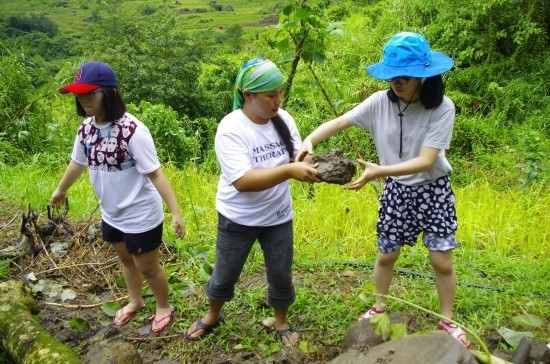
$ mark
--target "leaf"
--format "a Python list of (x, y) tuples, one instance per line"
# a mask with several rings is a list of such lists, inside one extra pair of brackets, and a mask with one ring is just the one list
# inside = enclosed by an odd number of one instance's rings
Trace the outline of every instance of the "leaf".
[(528, 327), (542, 327), (544, 322), (543, 322), (542, 318), (539, 317), (535, 315), (527, 314), (523, 314), (525, 315), (519, 315), (512, 318), (512, 321), (517, 324), (521, 326)]
[(301, 340), (299, 343), (299, 347), (302, 352), (302, 353), (307, 354), (313, 353), (317, 351), (317, 347), (316, 346), (311, 344), (307, 341), (305, 340)]
[(78, 318), (74, 318), (69, 321), (69, 326), (72, 328), (80, 330), (88, 329), (90, 326), (90, 325), (86, 320)]
[(121, 308), (120, 304), (117, 302), (107, 302), (103, 304), (102, 305), (101, 307), (105, 314), (106, 314), (111, 317), (113, 317), (115, 316), (117, 311)]
[(127, 286), (124, 277), (122, 275), (118, 275), (115, 280), (117, 287), (122, 288), (127, 288)]
[(397, 324), (391, 324), (390, 327), (390, 340), (394, 340), (407, 336), (406, 325), (406, 323), (401, 323)]
[(67, 300), (73, 300), (77, 296), (75, 292), (71, 289), (67, 289), (63, 291), (61, 295), (61, 299), (63, 302)]
[(175, 283), (171, 285), (171, 290), (178, 293), (179, 297), (183, 298), (188, 296), (191, 293), (192, 289), (188, 284), (182, 283)]
[(344, 22), (331, 22), (327, 27), (327, 31), (330, 31), (338, 29), (343, 25), (346, 23)]
[(208, 263), (204, 263), (202, 266), (202, 270), (210, 276), (213, 272), (213, 267)]
[(287, 16), (291, 14), (295, 9), (295, 8), (293, 4), (288, 4), (290, 5), (285, 6), (282, 12), (283, 14)]
[(386, 341), (390, 338), (391, 329), (390, 328), (390, 320), (388, 314), (378, 314), (373, 316), (369, 319), (372, 326), (375, 332), (379, 335)]
[(513, 330), (509, 329), (505, 327), (500, 327), (497, 331), (503, 338), (511, 347), (516, 348), (519, 344), (523, 336), (524, 337), (532, 338), (534, 337), (533, 333), (529, 332), (517, 332)]
[(56, 242), (51, 244), (50, 245), (51, 253), (56, 256), (61, 257), (65, 256), (68, 252), (70, 243), (66, 242)]

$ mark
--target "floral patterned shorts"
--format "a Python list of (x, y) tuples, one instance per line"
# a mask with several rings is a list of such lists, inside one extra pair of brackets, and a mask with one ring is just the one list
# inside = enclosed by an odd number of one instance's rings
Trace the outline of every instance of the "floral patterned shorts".
[(419, 235), (423, 231), (423, 243), (430, 251), (445, 251), (455, 249), (457, 245), (455, 234), (458, 226), (455, 207), (455, 197), (451, 187), (449, 179), (446, 175), (427, 185), (413, 186), (403, 185), (387, 177), (382, 196), (380, 197), (379, 218), (377, 223), (378, 249), (383, 253), (391, 253), (406, 244), (412, 246), (416, 244)]

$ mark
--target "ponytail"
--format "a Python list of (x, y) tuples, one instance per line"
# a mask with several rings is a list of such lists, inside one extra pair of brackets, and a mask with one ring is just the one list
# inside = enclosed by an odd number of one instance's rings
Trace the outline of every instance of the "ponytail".
[(287, 149), (291, 161), (294, 160), (294, 143), (293, 143), (289, 128), (281, 117), (278, 113), (277, 115), (271, 118), (271, 120), (277, 132), (282, 139)]

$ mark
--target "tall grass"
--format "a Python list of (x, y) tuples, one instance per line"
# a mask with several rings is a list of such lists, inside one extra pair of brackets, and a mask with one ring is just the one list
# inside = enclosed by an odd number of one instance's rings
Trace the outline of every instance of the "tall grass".
[[(544, 262), (550, 259), (550, 235), (548, 228), (550, 221), (550, 196), (548, 189), (535, 185), (526, 190), (503, 189), (495, 190), (487, 180), (478, 180), (464, 187), (455, 188), (459, 226), (457, 238), (463, 251), (475, 251), (493, 256), (513, 257)], [(375, 234), (378, 204), (379, 187), (368, 185), (358, 192), (351, 191), (342, 186), (327, 184), (310, 185), (291, 181), (295, 216), (295, 231), (297, 255), (302, 259), (318, 259), (320, 249), (331, 259), (350, 260), (371, 256), (377, 252)], [(215, 208), (215, 198), (218, 176), (195, 165), (190, 165), (181, 170), (167, 163), (163, 168), (177, 196), (189, 229), (187, 239), (200, 240), (201, 235), (210, 235), (214, 232), (217, 219)], [(64, 170), (64, 166), (56, 167), (42, 165), (39, 156), (30, 164), (3, 168), (0, 172), (0, 195), (25, 207), (29, 204), (34, 208), (45, 211), (49, 198)], [(68, 192), (70, 208), (69, 216), (75, 219), (87, 218), (96, 208), (98, 203), (85, 173)]]
[[(549, 285), (550, 279), (549, 238), (547, 230), (550, 220), (550, 198), (547, 189), (535, 186), (525, 191), (494, 189), (487, 180), (478, 180), (464, 187), (455, 188), (459, 226), (457, 237), (460, 244), (453, 257), (458, 279), (455, 318), (483, 336), (502, 326), (510, 325), (512, 316), (525, 312), (545, 318), (550, 317)], [(370, 184), (356, 193), (341, 186), (325, 184), (310, 185), (292, 181), (291, 186), (294, 201), (295, 253), (297, 299), (292, 309), (293, 320), (306, 318), (302, 325), (305, 340), (315, 341), (315, 337), (322, 329), (324, 342), (337, 344), (346, 329), (373, 299), (372, 269), (377, 253), (375, 230), (377, 215), (379, 187)], [(214, 257), (217, 216), (215, 209), (215, 198), (218, 176), (196, 165), (190, 165), (181, 170), (167, 163), (163, 168), (177, 195), (187, 225), (187, 236), (182, 240), (175, 239), (167, 212), (164, 239), (178, 249), (178, 259), (165, 265), (172, 287), (174, 304), (183, 317), (174, 326), (185, 331), (191, 319), (200, 315), (206, 310), (203, 286)], [(265, 281), (259, 286), (245, 284), (248, 276), (256, 279), (263, 276), (263, 259), (259, 248), (255, 246), (243, 274), (236, 298), (226, 307), (235, 317), (222, 328), (212, 348), (222, 345), (223, 341), (248, 332), (250, 342), (238, 341), (252, 347), (268, 346), (261, 350), (264, 355), (274, 350), (270, 345), (277, 345), (277, 339), (253, 333), (254, 323), (271, 314), (270, 310), (255, 311), (265, 298)], [(0, 170), (0, 201), (6, 198), (20, 204), (23, 210), (28, 203), (44, 212), (49, 197), (64, 169), (41, 165), (37, 159), (34, 163)], [(396, 297), (438, 313), (439, 304), (426, 249), (419, 245), (404, 249), (396, 266), (396, 274), (390, 292)], [(73, 219), (87, 218), (98, 205), (87, 178), (83, 175), (69, 191), (70, 208), (69, 217)], [(398, 301), (389, 300), (391, 310), (416, 314), (428, 328), (434, 325), (434, 320)], [(197, 351), (189, 346), (172, 348), (184, 357)], [(550, 339), (547, 327), (534, 330), (544, 340)], [(239, 328), (232, 327), (241, 320), (251, 323)], [(180, 297), (178, 290), (189, 292)]]

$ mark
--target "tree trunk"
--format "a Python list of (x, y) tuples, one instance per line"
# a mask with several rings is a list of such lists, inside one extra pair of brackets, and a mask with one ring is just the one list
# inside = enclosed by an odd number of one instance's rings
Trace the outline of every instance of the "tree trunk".
[(11, 280), (0, 284), (0, 345), (6, 350), (16, 363), (35, 364), (82, 363), (75, 352), (48, 334), (41, 326), (38, 319), (32, 315), (39, 312), (39, 306), (33, 298), (26, 290), (23, 282)]

